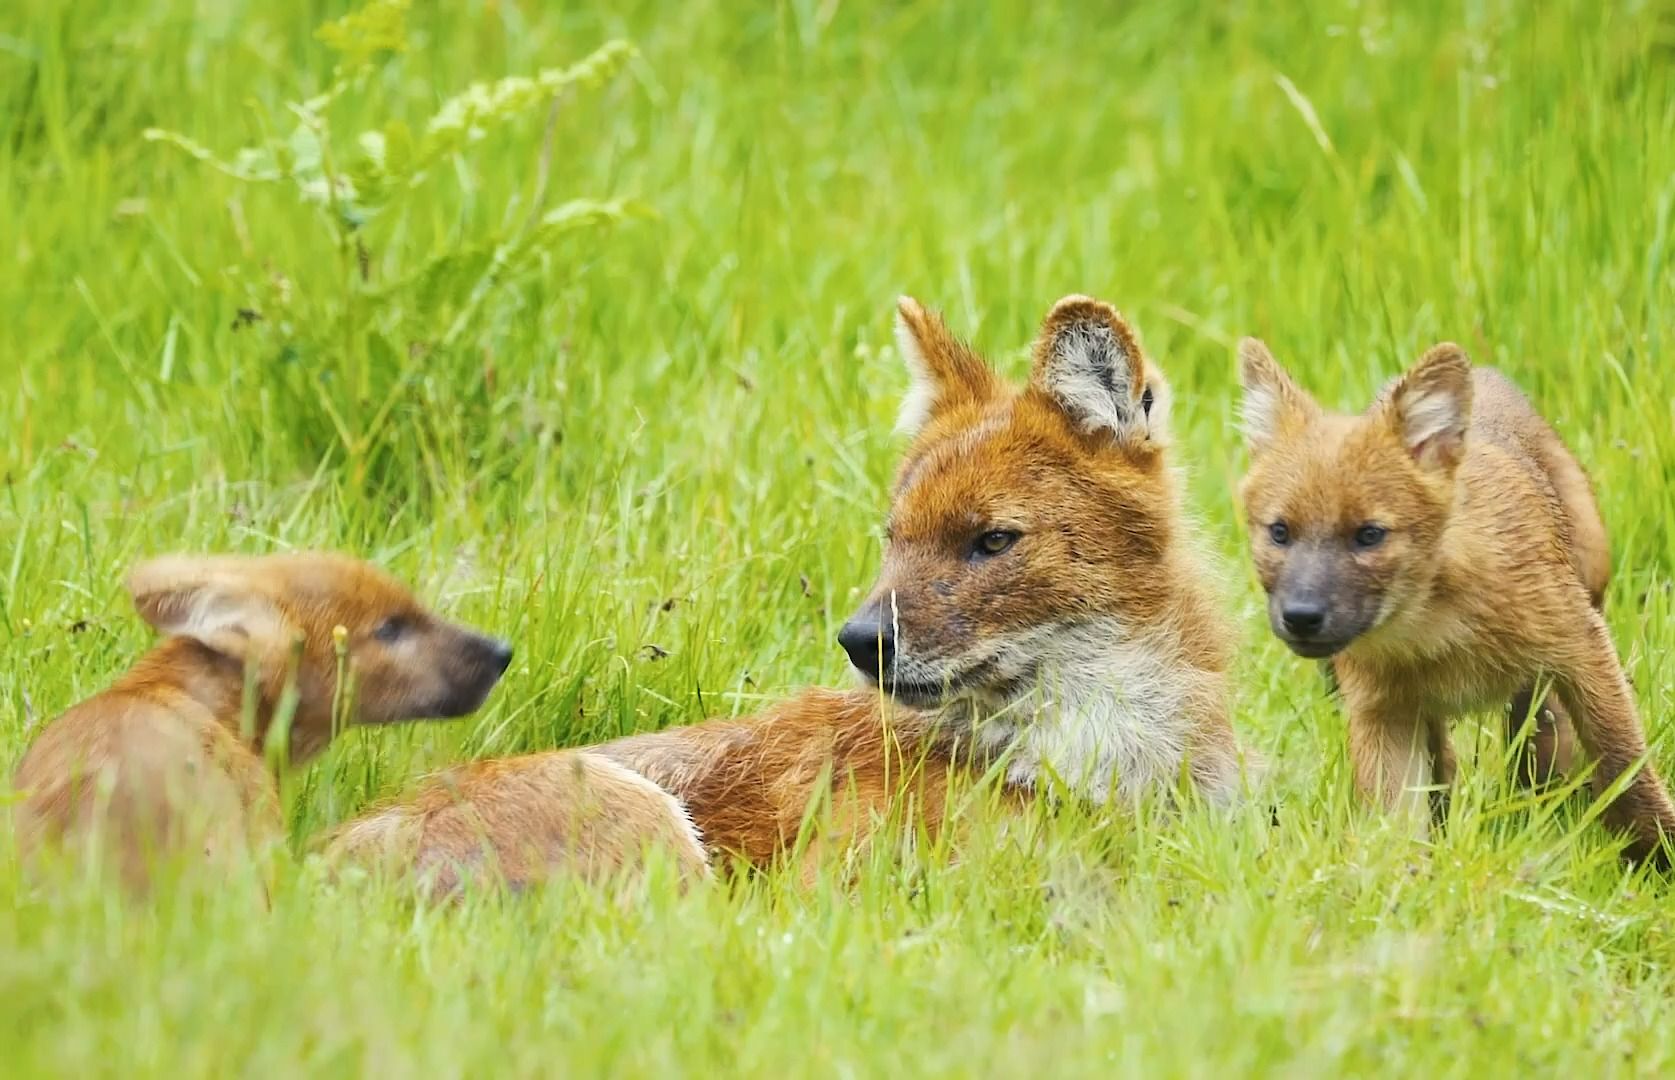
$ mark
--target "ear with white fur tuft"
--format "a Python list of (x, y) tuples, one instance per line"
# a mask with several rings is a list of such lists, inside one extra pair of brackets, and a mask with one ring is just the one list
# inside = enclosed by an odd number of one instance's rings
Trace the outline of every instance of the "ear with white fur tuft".
[(1161, 372), (1147, 362), (1133, 330), (1110, 304), (1075, 294), (1059, 300), (1045, 317), (1033, 349), (1033, 385), (1047, 394), (1088, 433), (1108, 432), (1118, 443), (1130, 449), (1165, 446), (1170, 392)]
[(1320, 414), (1318, 406), (1310, 396), (1296, 384), (1276, 360), (1263, 342), (1247, 336), (1238, 343), (1239, 375), (1243, 392), (1241, 404), (1241, 423), (1247, 447), (1252, 455), (1262, 454), (1288, 435), (1299, 431)]
[(946, 409), (985, 400), (998, 392), (998, 381), (986, 364), (973, 351), (950, 332), (939, 315), (926, 309), (911, 297), (903, 296), (898, 302), (895, 333), (898, 350), (909, 372), (911, 385), (900, 412), (896, 428), (899, 433), (917, 434), (934, 415)]
[(192, 638), (221, 654), (240, 660), (260, 650), (281, 647), (286, 638), (286, 621), (275, 604), (251, 585), (244, 571), (246, 560), (230, 557), (175, 556), (163, 556), (138, 565), (128, 576), (127, 585), (139, 615), (163, 635)]
[(1446, 342), (1433, 346), (1391, 391), (1387, 412), (1391, 424), (1416, 462), (1424, 468), (1447, 472), (1453, 470), (1463, 458), (1472, 400), (1472, 378), (1470, 361), (1459, 345)]

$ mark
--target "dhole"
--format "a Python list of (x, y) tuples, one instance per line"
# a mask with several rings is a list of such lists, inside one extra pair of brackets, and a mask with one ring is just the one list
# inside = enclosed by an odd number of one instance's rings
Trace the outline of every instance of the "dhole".
[(1257, 573), (1266, 592), (1272, 629), (1292, 650), (1306, 657), (1329, 658), (1348, 713), (1350, 753), (1358, 788), (1374, 802), (1424, 818), (1420, 787), (1449, 784), (1455, 768), (1446, 722), (1460, 712), (1513, 700), (1507, 721), (1513, 734), (1525, 724), (1537, 685), (1550, 678), (1558, 699), (1541, 710), (1525, 774), (1538, 779), (1564, 764), (1572, 727), (1596, 762), (1593, 783), (1603, 790), (1629, 769), (1640, 767), (1606, 818), (1629, 832), (1632, 858), (1661, 854), (1661, 836), (1675, 831), (1675, 809), (1650, 764), (1634, 704), (1599, 610), (1610, 572), (1607, 539), (1587, 478), (1560, 440), (1508, 379), (1489, 369), (1474, 369), (1458, 345), (1438, 344), (1358, 417), (1326, 413), (1282, 370), (1262, 343), (1249, 338), (1240, 345), (1244, 424), (1252, 461), (1241, 491)]
[(790, 849), (813, 799), (828, 799), (836, 842), (861, 843), (880, 813), (906, 803), (929, 831), (941, 826), (948, 775), (1005, 758), (1004, 783), (1014, 792), (1053, 782), (1091, 801), (1129, 800), (1185, 777), (1211, 800), (1230, 800), (1241, 786), (1241, 759), (1224, 703), (1225, 629), (1195, 557), (1165, 454), (1170, 391), (1127, 325), (1106, 303), (1070, 296), (1053, 307), (1041, 327), (1028, 386), (1010, 387), (935, 317), (909, 298), (899, 303), (897, 342), (914, 380), (901, 425), (915, 435), (895, 482), (883, 568), (875, 588), (838, 637), (868, 686), (854, 691), (811, 690), (759, 715), (637, 735), (594, 747), (461, 766), (429, 784), (416, 799), (379, 809), (343, 828), (328, 844), (333, 858), (392, 859), (447, 891), (463, 873), (482, 871), (520, 885), (554, 869), (613, 873), (637, 847), (662, 841), (689, 877), (704, 875), (712, 852), (765, 866)]
[[(468, 714), (480, 705), (509, 663), (509, 646), (446, 622), (425, 610), (402, 585), (370, 565), (331, 554), (299, 554), (262, 557), (167, 556), (139, 565), (126, 582), (140, 615), (166, 637), (108, 690), (68, 710), (45, 728), (20, 760), (14, 782), (22, 797), (15, 823), (25, 857), (51, 842), (91, 841), (110, 854), (126, 883), (142, 889), (157, 856), (201, 849), (212, 859), (251, 850), (283, 836), (276, 787), (261, 753), (284, 697), (295, 695), (288, 740), (291, 761), (305, 761), (333, 738), (334, 702), (353, 701), (353, 719), (372, 724)], [(352, 686), (339, 684), (339, 670), (348, 670)], [(337, 656), (339, 626), (345, 657)]]

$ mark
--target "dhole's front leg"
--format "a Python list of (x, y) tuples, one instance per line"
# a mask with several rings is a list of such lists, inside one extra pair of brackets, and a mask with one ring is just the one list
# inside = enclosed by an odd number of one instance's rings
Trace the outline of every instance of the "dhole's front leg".
[(1452, 774), (1453, 758), (1440, 718), (1429, 718), (1408, 703), (1389, 699), (1340, 670), (1339, 674), (1348, 714), (1349, 752), (1358, 793), (1369, 802), (1410, 822), (1414, 834), (1423, 837), (1434, 812), (1427, 788)]
[(1596, 761), (1592, 784), (1597, 794), (1613, 784), (1625, 771), (1640, 765), (1637, 773), (1606, 811), (1606, 821), (1630, 834), (1629, 857), (1639, 860), (1650, 858), (1665, 866), (1670, 859), (1663, 837), (1675, 838), (1675, 807), (1650, 762), (1640, 763), (1648, 750), (1635, 705), (1603, 619), (1590, 608), (1587, 612), (1587, 638), (1568, 654), (1555, 657), (1551, 665), (1556, 673), (1557, 690), (1570, 715), (1584, 748)]

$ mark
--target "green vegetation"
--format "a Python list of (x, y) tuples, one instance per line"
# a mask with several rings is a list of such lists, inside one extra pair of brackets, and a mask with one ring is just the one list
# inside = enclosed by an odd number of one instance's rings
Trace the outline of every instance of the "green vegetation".
[[(666, 886), (624, 909), (570, 884), (439, 912), (288, 865), (267, 911), (249, 888), (164, 893), (149, 907), (28, 884), (0, 839), (0, 1068), (10, 1075), (671, 1074), (821, 1075), (1654, 1074), (1675, 1069), (1675, 937), (1668, 884), (1623, 870), (1583, 798), (1534, 800), (1503, 785), (1495, 734), (1461, 726), (1462, 786), (1445, 836), (1423, 846), (1355, 810), (1339, 719), (1315, 671), (1269, 640), (1241, 553), (1232, 341), (1256, 331), (1326, 400), (1355, 406), (1433, 340), (1450, 336), (1519, 379), (1594, 473), (1616, 551), (1608, 613), (1666, 772), (1675, 760), (1675, 8), (1659, 4), (1326, 2), (1288, 10), (1155, 3), (1095, 18), (1069, 5), (659, 4), (383, 4), (316, 37), (345, 7), (316, 0), (8, 0), (0, 18), (0, 760), (8, 775), (32, 727), (106, 684), (150, 640), (119, 589), (124, 569), (154, 551), (336, 547), (380, 560), (454, 615), (514, 638), (519, 656), (487, 708), (466, 722), (352, 734), (286, 786), (296, 843), (441, 764), (747, 711), (795, 686), (849, 679), (832, 635), (873, 576), (904, 376), (888, 341), (894, 297), (914, 293), (1015, 374), (1040, 314), (1068, 291), (1108, 297), (1133, 319), (1176, 386), (1178, 453), (1243, 634), (1236, 723), (1277, 765), (1278, 816), (1042, 814), (965, 852), (875, 859), (854, 889), (761, 877), (678, 897)], [(491, 84), (563, 70), (621, 40), (549, 108), (545, 84)], [(481, 138), (427, 135), (433, 116), (485, 103)]]

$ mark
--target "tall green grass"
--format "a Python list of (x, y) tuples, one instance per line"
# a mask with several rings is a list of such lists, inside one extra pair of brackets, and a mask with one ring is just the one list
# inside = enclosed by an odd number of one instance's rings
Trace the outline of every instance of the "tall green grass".
[[(1229, 617), (1243, 632), (1236, 722), (1276, 763), (1277, 812), (1127, 820), (1071, 809), (980, 833), (963, 857), (876, 855), (854, 889), (764, 877), (679, 896), (664, 886), (625, 910), (581, 887), (433, 912), (289, 865), (267, 909), (241, 884), (127, 907), (103, 891), (29, 884), (0, 840), (0, 1065), (14, 1075), (292, 1073), (1186, 1074), (1654, 1074), (1675, 1067), (1670, 887), (1622, 869), (1582, 799), (1533, 800), (1502, 785), (1497, 736), (1462, 725), (1462, 784), (1446, 834), (1421, 846), (1355, 809), (1339, 719), (1315, 672), (1268, 640), (1239, 547), (1232, 341), (1255, 331), (1326, 400), (1355, 406), (1436, 338), (1451, 337), (1520, 380), (1594, 473), (1616, 551), (1608, 614), (1667, 772), (1675, 627), (1675, 11), (1666, 4), (1328, 2), (1296, 8), (1146, 4), (1100, 12), (1049, 2), (976, 5), (458, 3), (410, 10), (404, 51), (380, 55), (328, 112), (340, 152), (397, 121), (413, 131), (470, 84), (563, 67), (620, 38), (639, 50), (610, 81), (509, 116), (355, 229), (284, 184), (245, 184), (144, 135), (161, 127), (225, 154), (296, 126), (288, 106), (327, 89), (344, 58), (313, 35), (340, 3), (12, 0), (0, 16), (0, 767), (11, 768), (35, 725), (106, 684), (149, 641), (118, 585), (133, 560), (164, 549), (344, 548), (382, 561), (456, 616), (514, 638), (518, 659), (486, 709), (466, 722), (352, 734), (286, 786), (296, 843), (441, 764), (744, 712), (799, 685), (848, 679), (832, 635), (874, 574), (903, 373), (888, 345), (891, 302), (906, 291), (937, 307), (1013, 375), (1040, 314), (1062, 293), (1088, 291), (1119, 304), (1173, 380), (1192, 507), (1225, 563)], [(495, 244), (573, 198), (650, 208), (547, 238), (465, 310)]]

